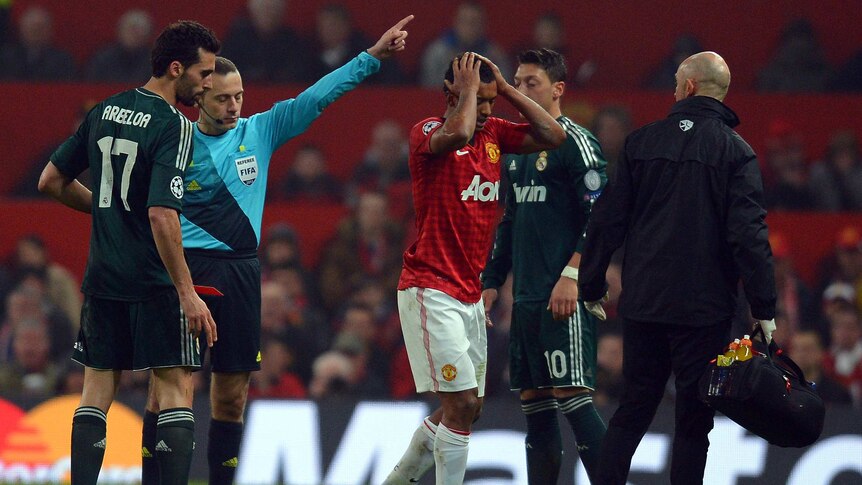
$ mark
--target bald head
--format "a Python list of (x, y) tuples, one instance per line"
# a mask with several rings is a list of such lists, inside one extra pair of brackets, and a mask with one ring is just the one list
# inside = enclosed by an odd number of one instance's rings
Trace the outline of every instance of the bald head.
[(676, 85), (675, 97), (677, 101), (692, 96), (707, 96), (723, 101), (728, 91), (730, 80), (730, 71), (724, 59), (715, 52), (700, 52), (689, 57), (681, 63), (676, 74)]

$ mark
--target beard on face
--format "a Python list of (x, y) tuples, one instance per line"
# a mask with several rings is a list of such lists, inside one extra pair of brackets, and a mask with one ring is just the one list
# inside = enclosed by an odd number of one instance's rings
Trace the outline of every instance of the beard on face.
[(177, 100), (186, 106), (190, 107), (195, 106), (197, 100), (204, 91), (196, 91), (193, 83), (189, 79), (186, 72), (184, 72), (177, 81), (176, 88), (176, 94)]

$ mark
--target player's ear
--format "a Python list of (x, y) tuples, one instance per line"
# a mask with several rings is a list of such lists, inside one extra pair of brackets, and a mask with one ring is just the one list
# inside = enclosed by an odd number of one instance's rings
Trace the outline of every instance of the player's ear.
[(690, 78), (685, 80), (685, 88), (686, 98), (695, 95), (697, 92), (697, 85), (696, 80)]
[(566, 85), (564, 81), (559, 81), (554, 83), (553, 84), (552, 91), (553, 99), (557, 99), (563, 96), (565, 89)]
[(167, 71), (170, 76), (174, 78), (179, 78), (184, 72), (185, 68), (180, 61), (175, 60), (171, 62), (169, 66)]

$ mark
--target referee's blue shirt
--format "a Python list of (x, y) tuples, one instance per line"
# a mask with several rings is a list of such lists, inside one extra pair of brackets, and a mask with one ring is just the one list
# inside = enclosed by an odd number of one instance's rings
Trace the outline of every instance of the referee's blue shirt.
[(255, 251), (259, 245), (269, 166), (272, 153), (290, 139), (304, 132), (328, 105), (380, 68), (380, 61), (363, 50), (357, 57), (322, 78), (295, 98), (275, 103), (270, 110), (245, 118), (240, 118), (236, 127), (218, 136), (203, 134), (196, 124), (194, 132), (194, 145), (193, 160), (188, 164), (185, 174), (185, 192), (183, 198), (183, 211), (180, 217), (184, 247), (228, 251)]

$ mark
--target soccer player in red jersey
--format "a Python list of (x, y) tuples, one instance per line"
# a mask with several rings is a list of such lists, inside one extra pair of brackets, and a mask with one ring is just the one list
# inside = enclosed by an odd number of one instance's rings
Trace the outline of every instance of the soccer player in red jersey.
[[(481, 298), (480, 275), (490, 250), (497, 213), (501, 153), (528, 153), (558, 147), (567, 138), (562, 127), (542, 108), (505, 81), (495, 63), (475, 53), (466, 53), (454, 59), (445, 76), (444, 84), (447, 106), (443, 117), (433, 117), (420, 121), (411, 129), (409, 165), (412, 179), (418, 238), (405, 252), (403, 269), (398, 288), (398, 303), (402, 328), (417, 392), (435, 391), (442, 405), (418, 427), (406, 452), (384, 484), (413, 484), (436, 462), (436, 483), (440, 485), (461, 484), (465, 475), (470, 429), (480, 412), (484, 391), (487, 354), (486, 316)], [(512, 123), (490, 115), (498, 94), (522, 113), (528, 123)]]

